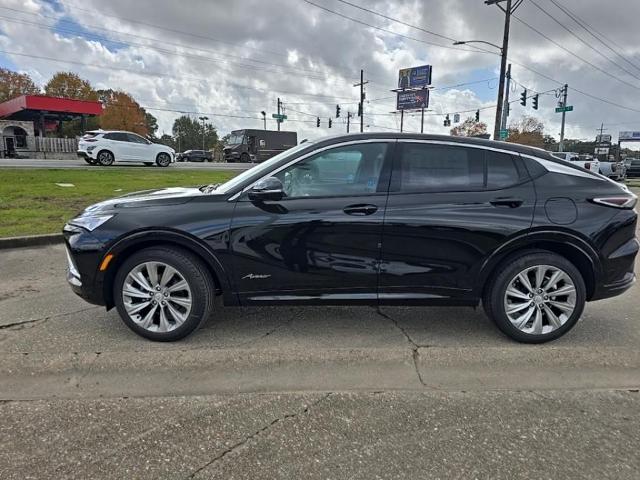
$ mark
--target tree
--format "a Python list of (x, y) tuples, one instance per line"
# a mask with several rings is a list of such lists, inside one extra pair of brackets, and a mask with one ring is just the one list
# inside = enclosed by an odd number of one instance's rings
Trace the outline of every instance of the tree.
[(536, 118), (531, 116), (523, 116), (518, 122), (510, 124), (508, 130), (510, 132), (506, 142), (517, 143), (541, 148), (545, 148), (544, 124)]
[(486, 123), (482, 122), (476, 122), (474, 118), (469, 117), (461, 124), (450, 129), (450, 134), (453, 136), (459, 136), (466, 137), (482, 135), (487, 133), (487, 127)]
[(99, 118), (100, 127), (104, 129), (132, 131), (141, 135), (145, 136), (149, 133), (146, 114), (145, 110), (127, 93), (122, 91), (106, 90), (102, 90), (98, 92), (104, 107), (103, 113)]
[(40, 93), (40, 91), (28, 74), (15, 72), (4, 68), (0, 68), (0, 102), (4, 102), (13, 98), (23, 95), (32, 95)]
[[(183, 115), (175, 120), (172, 129), (173, 136), (176, 144), (181, 151), (192, 149), (203, 149), (203, 123), (198, 119)], [(204, 124), (204, 150), (212, 149), (218, 142), (218, 137), (216, 128), (211, 124)]]
[(48, 81), (44, 88), (45, 94), (50, 96), (73, 99), (84, 100), (92, 100), (94, 101), (98, 99), (98, 95), (89, 82), (83, 79), (73, 72), (58, 72)]
[(148, 136), (155, 139), (155, 136), (158, 129), (158, 125), (156, 117), (151, 114), (143, 109), (142, 109), (144, 113), (146, 126), (147, 128)]

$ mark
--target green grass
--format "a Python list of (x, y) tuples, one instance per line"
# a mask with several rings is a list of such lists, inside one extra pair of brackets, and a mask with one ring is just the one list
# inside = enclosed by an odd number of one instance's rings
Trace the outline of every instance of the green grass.
[[(109, 198), (135, 191), (159, 187), (188, 186), (223, 182), (234, 176), (235, 172), (219, 171), (180, 171), (170, 168), (166, 169), (120, 168), (70, 170), (72, 169), (24, 169), (0, 168), (0, 237), (53, 233), (60, 232), (64, 223), (90, 204)], [(75, 187), (60, 187), (55, 183), (72, 183)]]

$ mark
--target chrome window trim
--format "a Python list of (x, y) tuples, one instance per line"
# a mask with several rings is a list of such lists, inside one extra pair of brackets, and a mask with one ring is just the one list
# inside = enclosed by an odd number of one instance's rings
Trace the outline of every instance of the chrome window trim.
[(371, 139), (362, 139), (332, 144), (315, 150), (296, 158), (259, 178), (231, 196), (227, 201), (233, 201), (250, 189), (257, 183), (265, 178), (271, 177), (286, 168), (309, 157), (327, 150), (339, 147), (367, 143), (394, 143), (399, 140), (395, 138), (373, 138)]

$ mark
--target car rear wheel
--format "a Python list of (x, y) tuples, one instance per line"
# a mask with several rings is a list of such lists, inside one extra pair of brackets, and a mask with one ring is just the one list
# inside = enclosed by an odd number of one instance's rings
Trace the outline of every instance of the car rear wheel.
[(104, 150), (98, 153), (97, 159), (99, 164), (103, 166), (109, 166), (113, 164), (115, 159), (113, 153), (109, 152), (111, 151)]
[(157, 165), (161, 167), (167, 167), (171, 164), (171, 160), (170, 156), (166, 153), (161, 153), (157, 155), (156, 161)]
[(212, 313), (215, 290), (212, 276), (200, 260), (188, 252), (175, 247), (153, 247), (136, 252), (122, 264), (116, 275), (114, 283), (114, 298), (117, 309), (125, 324), (139, 335), (154, 341), (176, 341), (192, 333)]
[(582, 314), (586, 300), (586, 290), (583, 278), (577, 268), (565, 258), (550, 252), (542, 251), (526, 253), (509, 259), (487, 289), (483, 303), (487, 315), (492, 318), (500, 330), (514, 340), (525, 343), (541, 343), (553, 340), (565, 334), (575, 325)]

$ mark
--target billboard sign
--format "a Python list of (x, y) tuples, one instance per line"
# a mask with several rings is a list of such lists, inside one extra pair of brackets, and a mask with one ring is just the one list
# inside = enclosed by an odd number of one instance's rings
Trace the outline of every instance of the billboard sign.
[(399, 70), (398, 89), (425, 88), (431, 84), (432, 69), (432, 65), (423, 65), (423, 66), (408, 68)]
[(611, 143), (612, 137), (610, 134), (601, 134), (596, 136), (596, 143)]
[(619, 133), (619, 141), (640, 141), (640, 131), (622, 131), (620, 132)]
[(594, 153), (597, 155), (604, 155), (609, 154), (610, 149), (608, 148), (610, 147), (597, 147), (594, 149)]
[(396, 110), (413, 110), (425, 108), (428, 108), (429, 98), (429, 90), (425, 90), (405, 91), (397, 92), (397, 99)]

